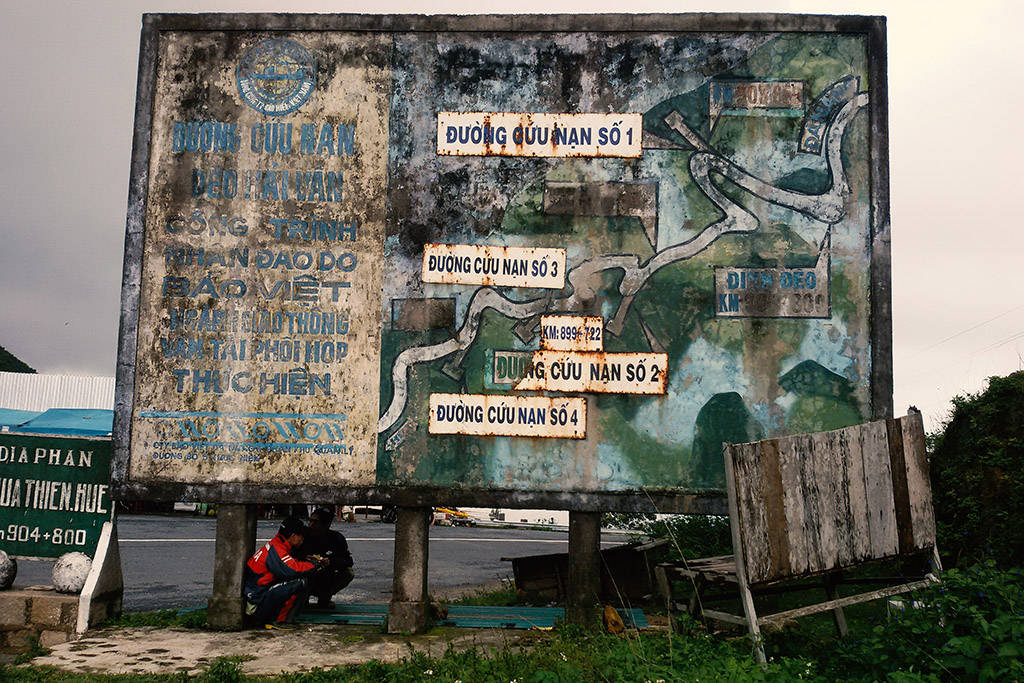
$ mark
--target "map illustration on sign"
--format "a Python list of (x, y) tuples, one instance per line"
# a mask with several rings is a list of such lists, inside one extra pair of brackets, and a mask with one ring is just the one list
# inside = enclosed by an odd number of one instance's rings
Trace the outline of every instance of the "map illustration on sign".
[[(397, 326), (394, 307), (383, 332), (381, 443), (377, 475), (412, 482), (442, 478), (485, 486), (558, 486), (560, 481), (594, 489), (675, 486), (721, 488), (721, 443), (801, 430), (838, 427), (868, 416), (869, 324), (867, 307), (869, 204), (861, 199), (867, 187), (867, 91), (860, 88), (867, 66), (864, 39), (855, 37), (742, 35), (727, 39), (647, 37), (610, 41), (588, 53), (554, 37), (536, 38), (515, 46), (501, 40), (440, 45), (434, 55), (410, 44), (418, 68), (395, 76), (407, 88), (437, 92), (437, 131), (417, 128), (436, 119), (410, 99), (396, 104), (393, 136), (403, 140), (388, 172), (415, 201), (392, 211), (384, 303), (404, 301), (412, 289), (425, 324), (419, 329)], [(586, 443), (557, 440), (437, 439), (425, 427), (424, 403), (434, 394), (514, 394), (541, 391), (588, 398)], [(577, 157), (537, 160), (533, 147), (516, 156), (513, 140), (552, 140), (553, 128), (523, 133), (516, 128), (541, 116), (471, 113), (510, 110), (510, 103), (523, 104), (522, 91), (534, 94), (528, 112), (572, 112), (602, 92), (601, 112), (642, 111), (642, 152), (636, 160), (605, 155), (593, 146)], [(451, 277), (443, 281), (417, 262), (439, 243), (451, 250), (565, 247), (565, 286), (558, 289)], [(657, 393), (624, 387), (617, 364), (588, 362), (594, 352), (559, 354), (542, 350), (543, 318), (554, 315), (599, 317), (605, 339), (599, 357), (659, 355), (666, 385)], [(545, 95), (546, 72), (530, 73), (525, 66), (536, 54), (602, 64), (591, 92), (584, 77)], [(797, 367), (830, 380), (829, 388), (819, 391), (788, 380)], [(590, 144), (599, 136), (579, 116), (574, 140)], [(559, 140), (568, 140), (574, 116), (561, 115)], [(460, 118), (447, 104), (468, 101), (471, 110)], [(519, 374), (500, 383), (495, 369), (514, 367)], [(636, 54), (660, 55), (655, 66), (636, 60)], [(448, 315), (430, 317), (444, 303)]]

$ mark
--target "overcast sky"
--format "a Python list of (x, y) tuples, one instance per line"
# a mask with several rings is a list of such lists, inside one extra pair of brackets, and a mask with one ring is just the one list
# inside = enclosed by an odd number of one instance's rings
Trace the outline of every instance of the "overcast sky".
[(745, 11), (888, 15), (888, 25), (895, 388), (896, 414), (916, 403), (934, 429), (948, 412), (950, 396), (981, 390), (987, 377), (1024, 369), (1024, 297), (1019, 294), (1024, 273), (1024, 234), (1014, 198), (1024, 179), (1017, 167), (1024, 156), (1024, 90), (1016, 78), (1024, 60), (1021, 35), (1024, 3), (987, 0), (964, 2), (805, 2), (665, 2), (638, 0), (626, 4), (604, 0), (518, 0), (513, 6), (465, 0), (459, 2), (362, 0), (345, 3), (307, 2), (137, 2), (109, 0), (99, 3), (0, 0), (0, 250), (0, 345), (41, 372), (109, 376), (114, 374), (119, 319), (121, 270), (141, 18), (143, 12), (301, 12), (494, 13), (513, 8), (518, 12), (642, 12)]

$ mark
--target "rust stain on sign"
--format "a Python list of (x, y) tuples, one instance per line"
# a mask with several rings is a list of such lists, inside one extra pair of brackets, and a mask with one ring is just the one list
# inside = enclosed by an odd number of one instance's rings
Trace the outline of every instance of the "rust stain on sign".
[(514, 436), (582, 439), (586, 437), (586, 399), (581, 397), (559, 397), (432, 393), (430, 397), (429, 434), (460, 434), (486, 436)]
[(713, 118), (723, 113), (743, 113), (753, 110), (784, 112), (794, 112), (790, 115), (802, 116), (804, 105), (804, 83), (800, 81), (711, 81), (709, 112)]
[(561, 248), (510, 247), (500, 246), (460, 244), (456, 245), (438, 244), (425, 244), (423, 253), (422, 280), (429, 283), (543, 288), (550, 289), (562, 289), (565, 285), (566, 250)]
[(437, 120), (437, 155), (477, 156), (578, 157), (605, 157), (638, 158), (642, 157), (642, 113), (597, 114), (591, 113), (561, 114), (533, 113), (439, 112)]
[(534, 353), (532, 368), (527, 370), (526, 375), (516, 386), (516, 390), (637, 394), (665, 394), (667, 378), (667, 353), (619, 353), (564, 351), (539, 351)]
[(603, 351), (603, 318), (595, 316), (560, 316), (541, 316), (541, 350), (548, 351)]

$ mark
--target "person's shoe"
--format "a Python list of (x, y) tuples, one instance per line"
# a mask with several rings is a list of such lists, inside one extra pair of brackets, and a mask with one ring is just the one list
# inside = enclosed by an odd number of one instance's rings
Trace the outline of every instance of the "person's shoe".
[(265, 629), (269, 630), (288, 631), (293, 631), (297, 630), (297, 626), (295, 624), (284, 622), (265, 623)]
[(319, 598), (316, 605), (318, 609), (322, 609), (327, 610), (334, 609), (335, 603), (328, 598)]

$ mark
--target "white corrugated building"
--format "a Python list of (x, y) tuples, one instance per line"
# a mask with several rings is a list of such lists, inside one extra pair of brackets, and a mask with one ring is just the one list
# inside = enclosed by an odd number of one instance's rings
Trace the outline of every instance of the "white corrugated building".
[(0, 408), (30, 411), (43, 411), (53, 408), (95, 409), (114, 410), (115, 377), (97, 377), (0, 372)]

